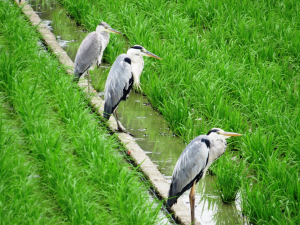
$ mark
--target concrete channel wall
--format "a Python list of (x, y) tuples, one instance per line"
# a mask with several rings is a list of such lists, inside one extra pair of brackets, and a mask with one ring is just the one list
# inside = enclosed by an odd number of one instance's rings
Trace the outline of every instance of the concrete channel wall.
[[(140, 169), (150, 181), (153, 187), (161, 198), (167, 198), (170, 184), (167, 182), (150, 159), (135, 141), (133, 137), (126, 133), (121, 133), (115, 132), (116, 135), (121, 143), (124, 145), (126, 149), (131, 151), (131, 156)], [(60, 62), (64, 67), (67, 73), (72, 76), (73, 72), (74, 64), (67, 54), (60, 46), (56, 40), (56, 38), (52, 32), (41, 23), (42, 21), (40, 18), (26, 2), (22, 0), (20, 7), (22, 7), (23, 12), (29, 19), (29, 20), (33, 26), (36, 26), (48, 48), (56, 55)], [(177, 204), (173, 205), (171, 210), (176, 221), (184, 225), (188, 225), (191, 224), (190, 212), (188, 207), (179, 199)], [(92, 98), (90, 103), (98, 114), (102, 116), (103, 115), (104, 101), (97, 95), (95, 90), (90, 86), (89, 90), (88, 87), (87, 81), (82, 79), (79, 84), (79, 85), (86, 94), (92, 93), (96, 93)], [(110, 117), (108, 124), (109, 128), (113, 131), (117, 130), (117, 125), (113, 117)], [(201, 225), (198, 221), (194, 224)], [(18, 4), (19, 0), (14, 0)]]

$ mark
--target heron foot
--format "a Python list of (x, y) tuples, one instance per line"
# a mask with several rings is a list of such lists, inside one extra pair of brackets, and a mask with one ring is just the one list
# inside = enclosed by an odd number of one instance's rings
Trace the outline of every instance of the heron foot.
[(115, 131), (125, 133), (133, 137), (136, 137), (134, 135), (125, 129), (126, 130), (120, 130), (118, 129)]
[(129, 134), (130, 136), (134, 137), (134, 135), (128, 131), (120, 124), (119, 123), (120, 127), (119, 125), (118, 128), (116, 131)]
[(135, 135), (134, 135), (128, 131), (126, 131), (126, 133), (133, 137), (135, 137)]
[(121, 129), (119, 128), (115, 130), (118, 132), (120, 132), (127, 133), (126, 129)]
[(117, 130), (118, 132), (122, 132), (127, 133), (127, 131), (119, 122), (118, 120), (117, 122), (117, 126), (118, 126)]

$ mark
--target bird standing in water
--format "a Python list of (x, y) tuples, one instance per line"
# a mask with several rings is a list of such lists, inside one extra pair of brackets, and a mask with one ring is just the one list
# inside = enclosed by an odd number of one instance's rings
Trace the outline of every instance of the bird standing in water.
[(88, 84), (89, 82), (89, 69), (93, 69), (96, 64), (100, 66), (103, 54), (103, 53), (109, 42), (109, 37), (110, 37), (109, 33), (116, 33), (121, 34), (120, 32), (115, 30), (109, 26), (106, 22), (101, 22), (97, 27), (95, 31), (88, 34), (82, 42), (77, 52), (74, 65), (74, 76), (73, 81), (78, 81), (83, 74), (87, 73), (88, 77)]
[(119, 122), (117, 114), (117, 108), (121, 100), (126, 100), (134, 84), (138, 89), (140, 86), (140, 76), (142, 72), (144, 67), (144, 63), (143, 56), (153, 57), (161, 60), (161, 58), (154, 54), (148, 51), (143, 47), (139, 45), (135, 45), (127, 51), (127, 54), (123, 54), (119, 55), (113, 64), (108, 75), (105, 86), (105, 97), (104, 114), (103, 116), (107, 119), (109, 119), (111, 114), (113, 114), (116, 120), (118, 128), (118, 131), (123, 132), (127, 131)]
[(195, 215), (194, 211), (195, 205), (195, 185), (200, 179), (204, 177), (207, 170), (213, 162), (223, 155), (226, 149), (227, 145), (226, 139), (232, 136), (241, 136), (241, 134), (229, 132), (225, 132), (225, 131), (219, 128), (214, 128), (205, 135), (201, 135), (192, 140), (189, 144), (184, 150), (180, 156), (175, 166), (172, 177), (167, 204), (171, 208), (176, 202), (177, 204), (177, 199), (187, 190), (191, 189), (190, 196), (191, 220), (192, 224), (195, 220)]

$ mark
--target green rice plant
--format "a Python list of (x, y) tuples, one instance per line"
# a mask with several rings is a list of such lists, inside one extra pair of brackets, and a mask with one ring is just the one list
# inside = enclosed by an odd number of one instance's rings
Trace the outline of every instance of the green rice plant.
[(53, 19), (52, 23), (55, 23), (55, 26), (56, 28), (59, 32), (64, 34), (64, 22), (66, 21), (61, 21), (61, 14), (64, 12), (62, 11), (58, 11), (60, 12), (55, 12), (53, 15)]
[[(25, 79), (16, 85), (16, 90), (14, 98), (13, 96), (14, 107), (23, 124), (23, 131), (26, 136), (34, 158), (43, 166), (41, 172), (43, 178), (48, 187), (52, 190), (55, 195), (61, 210), (69, 217), (72, 224), (81, 224), (90, 221), (96, 222), (100, 220), (97, 212), (105, 211), (103, 207), (95, 202), (91, 202), (89, 198), (97, 199), (96, 193), (91, 191), (93, 188), (87, 181), (88, 175), (82, 176), (89, 173), (85, 168), (76, 166), (76, 158), (68, 156), (70, 153), (70, 147), (67, 143), (63, 143), (64, 137), (63, 133), (65, 133), (63, 127), (59, 126), (59, 121), (55, 115), (51, 111), (52, 104), (47, 95), (41, 93), (40, 85), (32, 89), (31, 82), (36, 82), (31, 78), (25, 77)], [(110, 222), (109, 218), (103, 214), (101, 221)]]
[(2, 92), (1, 91), (0, 96), (1, 107), (0, 110), (1, 117), (0, 122), (0, 159), (1, 167), (0, 172), (1, 176), (0, 187), (0, 205), (1, 203), (0, 215), (1, 223), (6, 224), (15, 223), (13, 224), (27, 223), (42, 224), (49, 223), (54, 224), (63, 222), (66, 218), (62, 216), (61, 212), (57, 211), (57, 205), (51, 198), (40, 181), (40, 175), (38, 171), (38, 167), (35, 165), (35, 161), (32, 157), (28, 157), (27, 151), (25, 147), (26, 143), (21, 134), (19, 121), (15, 114), (13, 113)]
[(98, 71), (101, 70), (101, 76), (97, 76), (96, 71), (91, 71), (91, 77), (93, 86), (95, 89), (96, 90), (100, 90), (104, 91), (105, 87), (105, 84), (110, 68), (111, 67), (107, 68), (101, 68), (101, 66), (98, 70)]
[[(135, 176), (136, 174), (124, 169), (129, 166), (121, 162), (121, 157), (117, 155), (112, 159), (113, 149), (121, 147), (115, 143), (115, 138), (99, 133), (99, 128), (103, 133), (106, 128), (99, 127), (96, 122), (92, 125), (90, 121), (96, 120), (95, 116), (89, 115), (86, 111), (86, 106), (83, 98), (82, 101), (74, 100), (74, 93), (72, 89), (67, 89), (66, 85), (69, 78), (65, 78), (66, 80), (52, 82), (50, 78), (49, 82), (49, 89), (55, 94), (55, 98), (60, 105), (58, 112), (65, 124), (69, 135), (77, 138), (70, 138), (74, 153), (85, 167), (93, 174), (103, 174), (100, 176), (89, 177), (90, 181), (96, 186), (98, 192), (102, 197), (102, 202), (114, 216), (115, 222), (131, 224), (151, 224), (155, 220), (160, 208), (159, 205), (146, 214), (140, 213), (141, 208), (146, 207), (152, 207), (151, 203), (147, 203), (146, 197), (135, 191), (141, 188)], [(126, 199), (119, 199), (117, 198), (126, 196)], [(80, 93), (77, 93), (77, 97), (81, 97)], [(122, 209), (120, 212), (120, 206)], [(51, 75), (56, 76), (56, 74)]]
[(227, 154), (226, 157), (221, 157), (219, 158), (214, 170), (216, 174), (216, 182), (215, 184), (216, 192), (221, 198), (224, 203), (231, 203), (235, 201), (237, 197), (238, 192), (242, 186), (242, 182), (245, 178), (245, 161), (238, 159), (238, 156), (233, 157), (235, 156), (232, 154)]
[(251, 187), (248, 183), (245, 188), (245, 192), (242, 199), (243, 199), (242, 204), (243, 213), (247, 216), (249, 217), (251, 223), (258, 224), (290, 224), (286, 221), (277, 221), (273, 219), (280, 217), (281, 211), (279, 207), (279, 205), (272, 201), (270, 201), (271, 199), (271, 195), (265, 186), (264, 187), (263, 192), (260, 186), (262, 184), (256, 185), (258, 184), (251, 185)]
[[(1, 65), (9, 70), (0, 70), (1, 87), (7, 96), (7, 100), (20, 121), (20, 130), (28, 147), (29, 152), (38, 168), (41, 180), (58, 209), (46, 219), (40, 221), (59, 221), (61, 213), (66, 223), (79, 224), (93, 223), (102, 224), (149, 224), (160, 223), (157, 219), (161, 204), (154, 206), (154, 202), (150, 202), (145, 193), (146, 187), (142, 185), (136, 176), (137, 172), (128, 171), (128, 164), (123, 161), (118, 151), (120, 147), (115, 138), (106, 133), (106, 128), (99, 125), (97, 118), (86, 105), (86, 99), (73, 85), (70, 77), (65, 74), (56, 59), (36, 45), (38, 38), (34, 31), (20, 15), (20, 11), (11, 4), (0, 2), (0, 18), (7, 18), (0, 22), (1, 33), (0, 38), (2, 44), (5, 40), (4, 50), (0, 56), (6, 60), (0, 60)], [(28, 217), (28, 221), (37, 221), (31, 213)], [(11, 79), (6, 79), (7, 75)]]
[(274, 154), (278, 155), (278, 151), (274, 151), (274, 145), (273, 147), (274, 139), (274, 135), (271, 133), (267, 134), (266, 135), (264, 131), (259, 128), (255, 131), (251, 133), (251, 136), (246, 136), (244, 139), (243, 146), (241, 152), (244, 158), (247, 158), (247, 160), (250, 164), (255, 161), (255, 163), (260, 164), (264, 164), (267, 160), (268, 158)]
[[(125, 33), (130, 44), (141, 44), (164, 59), (159, 62), (145, 61), (145, 68), (141, 79), (143, 90), (155, 108), (159, 109), (170, 124), (171, 128), (187, 142), (212, 127), (221, 127), (226, 130), (231, 130), (245, 134), (239, 141), (234, 142), (234, 146), (248, 162), (252, 164), (255, 176), (259, 176), (257, 188), (259, 194), (266, 192), (264, 183), (278, 183), (275, 177), (260, 176), (260, 171), (270, 170), (263, 165), (273, 159), (275, 166), (288, 159), (299, 171), (299, 152), (297, 147), (299, 143), (299, 65), (299, 16), (300, 4), (298, 0), (262, 1), (232, 1), (228, 2), (206, 1), (127, 1), (117, 4), (113, 1), (80, 1), (60, 0), (72, 16), (89, 30), (93, 30), (99, 21), (103, 20)], [(274, 213), (272, 221), (283, 223), (290, 221), (291, 215), (298, 215), (300, 210), (287, 204), (290, 214)], [(119, 38), (111, 40), (107, 55), (111, 56), (109, 62), (112, 63), (117, 55), (125, 51), (119, 52), (113, 46), (119, 43)], [(269, 199), (265, 206), (270, 213), (275, 200), (279, 208), (285, 208), (285, 202), (276, 200), (274, 195), (267, 194)], [(250, 198), (245, 196), (245, 213), (254, 209), (246, 206), (254, 202), (256, 196), (250, 194)], [(252, 221), (267, 221), (268, 216), (264, 217), (263, 212), (253, 213)], [(295, 175), (287, 175), (281, 170), (280, 175), (285, 177), (292, 184)], [(284, 197), (292, 195), (280, 191), (275, 185), (273, 191), (279, 193)], [(290, 187), (289, 193), (296, 193), (295, 184)], [(201, 127), (194, 122), (201, 117)], [(288, 167), (286, 173), (293, 174), (293, 170)], [(250, 187), (249, 181), (245, 180), (245, 185)]]
[[(276, 157), (273, 156), (268, 158), (264, 167), (259, 170), (255, 177), (249, 178), (249, 182), (243, 184), (245, 185), (242, 190), (242, 211), (249, 217), (251, 222), (259, 224), (297, 224), (299, 221), (299, 215), (296, 213), (299, 202), (295, 199), (299, 199), (299, 188), (295, 186), (299, 183), (299, 179), (295, 179), (298, 175), (297, 166), (287, 166), (288, 162), (285, 160), (279, 163), (276, 161)], [(284, 216), (285, 220), (279, 219)]]

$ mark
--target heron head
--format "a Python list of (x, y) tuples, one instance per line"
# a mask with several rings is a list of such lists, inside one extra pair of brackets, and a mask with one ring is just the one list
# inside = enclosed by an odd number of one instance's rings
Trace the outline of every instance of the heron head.
[(242, 134), (230, 132), (227, 132), (219, 128), (214, 128), (210, 130), (207, 134), (207, 136), (213, 137), (217, 137), (226, 139), (231, 137), (234, 136), (241, 136)]
[(100, 22), (100, 23), (97, 27), (97, 31), (101, 32), (104, 31), (110, 33), (115, 33), (122, 34), (122, 33), (110, 27), (110, 25), (109, 25), (105, 22)]
[(161, 58), (154, 54), (148, 51), (142, 46), (138, 45), (135, 45), (131, 47), (127, 52), (128, 55), (138, 55), (142, 56), (151, 57), (161, 60), (162, 60)]

